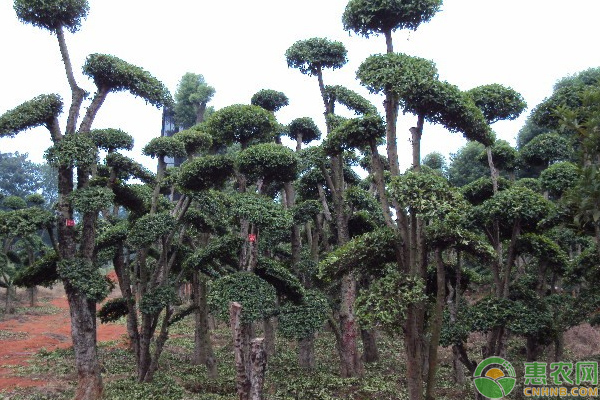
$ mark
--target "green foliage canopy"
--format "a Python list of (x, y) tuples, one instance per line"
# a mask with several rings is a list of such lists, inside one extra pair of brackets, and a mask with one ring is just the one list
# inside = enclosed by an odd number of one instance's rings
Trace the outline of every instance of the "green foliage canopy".
[(549, 192), (552, 196), (560, 197), (563, 193), (576, 185), (579, 175), (578, 167), (569, 162), (560, 162), (551, 165), (541, 173), (540, 178), (542, 187)]
[(342, 67), (347, 61), (347, 51), (345, 47), (341, 42), (328, 40), (323, 38), (312, 38), (296, 42), (287, 49), (285, 54), (287, 61), (288, 67), (297, 68), (302, 73), (310, 76), (317, 75), (325, 68), (338, 69)]
[(56, 168), (61, 166), (68, 167), (88, 167), (98, 162), (98, 156), (95, 144), (89, 135), (79, 133), (66, 135), (58, 142), (46, 150), (45, 157), (49, 164)]
[(500, 120), (514, 120), (522, 113), (527, 106), (522, 96), (517, 92), (511, 88), (498, 84), (489, 84), (470, 89), (467, 93), (481, 110), (488, 123), (491, 124)]
[(73, 33), (79, 30), (82, 20), (86, 18), (89, 10), (88, 0), (57, 0), (53, 1), (37, 0), (15, 0), (13, 7), (20, 21), (31, 24), (34, 26), (53, 31), (63, 26)]
[(234, 169), (234, 162), (229, 156), (223, 155), (205, 155), (183, 163), (180, 168), (178, 179), (178, 186), (185, 191), (190, 192), (206, 190), (212, 188), (219, 188), (232, 176)]
[(278, 330), (283, 337), (291, 339), (303, 339), (308, 337), (321, 329), (324, 323), (327, 319), (330, 311), (330, 307), (326, 298), (321, 292), (314, 290), (310, 290), (305, 293), (302, 303), (296, 304), (289, 302), (283, 303), (279, 310), (278, 319)]
[(240, 172), (246, 175), (250, 180), (255, 181), (262, 178), (266, 182), (290, 182), (296, 179), (298, 171), (298, 162), (297, 157), (291, 149), (276, 143), (261, 143), (249, 147), (238, 154), (237, 163)]
[(210, 116), (206, 122), (206, 128), (208, 133), (212, 135), (214, 141), (219, 144), (226, 145), (230, 145), (236, 142), (242, 143), (242, 147), (246, 147), (252, 142), (266, 142), (271, 141), (278, 126), (278, 124), (272, 113), (258, 106), (252, 105), (247, 105), (237, 104), (222, 108)]
[(555, 133), (551, 133), (547, 134), (542, 134), (535, 137), (530, 141), (521, 149), (520, 154), (523, 161), (529, 164), (537, 166), (545, 166), (551, 163), (559, 161), (565, 161), (569, 160), (573, 153), (573, 148), (568, 139)]
[(11, 137), (24, 130), (30, 129), (39, 126), (45, 126), (49, 127), (52, 122), (62, 111), (63, 103), (61, 97), (55, 93), (48, 95), (40, 95), (4, 113), (0, 118), (0, 137)]
[(179, 82), (174, 96), (175, 100), (174, 111), (176, 124), (186, 129), (191, 127), (196, 123), (198, 110), (201, 104), (209, 102), (215, 93), (215, 89), (206, 83), (203, 75), (188, 72), (184, 74)]
[(128, 91), (135, 96), (140, 97), (156, 107), (167, 106), (172, 105), (172, 98), (167, 88), (159, 81), (148, 72), (141, 68), (126, 62), (114, 56), (102, 54), (91, 54), (87, 58), (83, 68), (83, 74), (93, 79), (97, 87), (107, 89), (111, 92)]
[(277, 91), (269, 89), (262, 89), (253, 95), (251, 99), (251, 105), (259, 106), (271, 112), (275, 112), (285, 106), (289, 105), (289, 100), (287, 96), (282, 92)]
[(250, 323), (273, 315), (276, 309), (276, 292), (274, 288), (262, 279), (252, 273), (246, 272), (237, 272), (237, 273), (225, 276), (214, 281), (211, 287), (208, 298), (209, 306), (218, 318), (223, 321), (229, 321), (229, 308), (230, 302), (239, 302), (242, 306), (242, 311), (241, 318), (243, 323)]
[(398, 29), (403, 29), (416, 30), (421, 23), (428, 22), (440, 8), (443, 0), (350, 0), (347, 5), (343, 14), (342, 19), (345, 30), (350, 31), (351, 30), (366, 37), (373, 33), (381, 33), (392, 32)]
[(312, 118), (308, 117), (300, 117), (292, 120), (288, 126), (288, 136), (292, 139), (296, 140), (301, 139), (302, 143), (307, 144), (314, 140), (318, 140), (321, 136), (321, 133), (319, 129)]
[(133, 150), (134, 141), (133, 137), (120, 129), (107, 128), (105, 129), (95, 129), (90, 131), (90, 135), (92, 140), (97, 147), (104, 149), (110, 152), (117, 150)]

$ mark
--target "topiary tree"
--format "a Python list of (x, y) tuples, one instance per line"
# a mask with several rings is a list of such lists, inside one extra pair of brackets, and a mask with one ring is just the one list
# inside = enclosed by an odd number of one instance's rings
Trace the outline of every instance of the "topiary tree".
[[(346, 99), (349, 105), (364, 108), (365, 103), (351, 93), (334, 87), (329, 88), (324, 84), (323, 73), (324, 69), (337, 69), (342, 67), (346, 62), (347, 51), (342, 43), (320, 38), (313, 38), (297, 42), (288, 48), (285, 55), (289, 67), (297, 68), (304, 74), (317, 77), (318, 85), (323, 103), (328, 136), (332, 134), (340, 119), (334, 115), (334, 105), (340, 99)], [(356, 294), (356, 280), (349, 273), (341, 278), (341, 300), (339, 316), (339, 329), (341, 333), (337, 336), (340, 358), (341, 375), (345, 377), (358, 376), (362, 370), (362, 365), (358, 355), (357, 340), (357, 326), (353, 309), (353, 305)], [(311, 163), (319, 169), (326, 183), (332, 199), (335, 213), (335, 226), (337, 237), (337, 244), (342, 245), (350, 239), (348, 223), (350, 215), (345, 203), (346, 177), (344, 173), (345, 159), (343, 154), (335, 154), (326, 159), (311, 158)], [(322, 186), (319, 190), (319, 196), (324, 204), (328, 202)]]
[(271, 112), (275, 112), (285, 106), (289, 105), (289, 100), (285, 94), (281, 92), (269, 89), (262, 89), (253, 95), (251, 99), (251, 105), (259, 106)]
[(554, 198), (559, 198), (567, 191), (575, 186), (579, 177), (579, 172), (577, 166), (569, 162), (559, 162), (552, 165), (543, 171), (540, 176), (540, 182), (542, 187), (546, 192), (546, 193)]
[(423, 157), (422, 162), (423, 165), (428, 167), (436, 171), (445, 176), (448, 168), (445, 157), (441, 153), (437, 152), (432, 152)]
[(569, 140), (555, 133), (542, 134), (535, 137), (520, 149), (520, 156), (524, 163), (536, 166), (540, 166), (545, 169), (552, 163), (560, 161), (567, 161), (573, 156), (573, 148)]
[(353, 31), (368, 38), (372, 34), (383, 34), (386, 40), (387, 52), (392, 54), (393, 50), (393, 46), (391, 34), (396, 30), (403, 29), (416, 30), (421, 23), (428, 22), (439, 10), (442, 4), (442, 0), (413, 0), (409, 1), (393, 0), (378, 0), (374, 1), (362, 0), (350, 0), (347, 5), (343, 14), (342, 19), (345, 31)]
[(253, 143), (258, 143), (272, 140), (278, 125), (272, 113), (258, 106), (252, 105), (243, 105), (239, 104), (225, 107), (213, 113), (206, 122), (206, 130), (212, 137), (216, 144), (228, 146), (236, 142), (241, 144), (242, 149), (244, 149)]
[(174, 95), (175, 101), (174, 111), (176, 124), (186, 130), (194, 125), (204, 121), (207, 104), (212, 98), (216, 90), (206, 83), (203, 75), (189, 72), (181, 77)]
[(320, 130), (314, 122), (311, 117), (301, 117), (293, 120), (288, 126), (287, 132), (290, 138), (296, 141), (296, 152), (300, 151), (302, 148), (302, 143), (307, 144), (315, 140), (319, 140), (321, 136)]
[[(97, 399), (101, 397), (102, 385), (96, 347), (96, 304), (107, 282), (97, 279), (89, 280), (94, 274), (96, 223), (99, 210), (86, 208), (82, 214), (79, 229), (65, 222), (73, 221), (74, 203), (78, 196), (72, 195), (76, 187), (81, 195), (89, 188), (91, 175), (97, 160), (97, 148), (90, 135), (91, 127), (100, 108), (109, 93), (125, 91), (142, 98), (154, 106), (167, 105), (171, 103), (169, 92), (159, 81), (146, 71), (113, 56), (98, 54), (89, 55), (83, 67), (83, 73), (94, 81), (96, 88), (89, 104), (83, 109), (83, 101), (88, 92), (79, 86), (74, 74), (65, 39), (64, 30), (76, 32), (87, 15), (88, 3), (83, 0), (64, 0), (49, 2), (34, 0), (15, 0), (14, 8), (21, 21), (47, 30), (56, 35), (72, 97), (65, 126), (62, 132), (58, 117), (64, 107), (59, 95), (41, 95), (3, 114), (0, 118), (0, 136), (12, 136), (23, 130), (38, 126), (45, 126), (50, 132), (53, 144), (47, 156), (58, 171), (57, 242), (58, 272), (66, 291), (72, 318), (71, 328), (78, 379), (75, 399)], [(75, 170), (78, 179), (74, 185)]]

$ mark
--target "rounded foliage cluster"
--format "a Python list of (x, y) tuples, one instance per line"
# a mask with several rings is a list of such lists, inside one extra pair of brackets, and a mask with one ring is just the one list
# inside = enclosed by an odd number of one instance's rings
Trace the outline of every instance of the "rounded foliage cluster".
[(29, 23), (37, 27), (53, 31), (61, 27), (67, 28), (71, 32), (76, 32), (80, 27), (82, 19), (86, 19), (89, 9), (88, 0), (55, 0), (51, 1), (41, 0), (15, 0), (13, 7), (18, 17), (22, 22)]
[(386, 129), (385, 124), (382, 118), (376, 115), (367, 115), (363, 117), (350, 119), (345, 121), (332, 131), (328, 136), (323, 143), (323, 149), (327, 154), (334, 155), (339, 154), (343, 151), (353, 149), (360, 149), (370, 145), (374, 140), (375, 142), (385, 136)]
[(206, 155), (208, 156), (198, 157), (186, 162), (181, 165), (178, 178), (178, 186), (185, 191), (199, 191), (206, 190), (210, 188), (220, 188), (233, 173), (233, 161), (230, 157), (221, 155)]
[(419, 81), (432, 81), (438, 79), (438, 73), (435, 64), (429, 60), (400, 53), (388, 53), (383, 55), (379, 54), (370, 56), (361, 63), (357, 72), (357, 77), (368, 90), (373, 93), (381, 93), (390, 90), (395, 93), (402, 95), (407, 88), (416, 86)]
[(121, 178), (127, 178), (131, 176), (140, 180), (145, 183), (150, 184), (154, 183), (155, 179), (155, 175), (139, 163), (128, 157), (124, 156), (119, 153), (114, 152), (107, 155), (105, 159), (106, 164), (117, 171), (117, 175)]
[(90, 131), (91, 138), (97, 147), (104, 149), (110, 152), (121, 149), (122, 150), (133, 150), (134, 141), (133, 137), (120, 129), (107, 128), (105, 129), (95, 129)]
[(408, 305), (425, 301), (426, 297), (425, 282), (417, 277), (410, 277), (397, 271), (396, 269), (388, 268), (390, 270), (380, 278), (372, 282), (368, 291), (362, 291), (356, 301), (356, 313), (361, 326), (370, 327), (380, 326), (385, 330), (392, 334), (402, 331), (402, 327), (406, 317), (406, 312)]
[(150, 245), (160, 237), (169, 233), (175, 228), (176, 222), (169, 212), (164, 212), (162, 213), (144, 215), (135, 222), (129, 232), (128, 240), (130, 244), (136, 247), (140, 247)]
[(83, 134), (67, 134), (57, 143), (46, 150), (45, 157), (49, 164), (54, 167), (88, 167), (98, 162), (98, 156), (96, 147), (89, 135)]
[(143, 149), (143, 154), (153, 158), (174, 157), (186, 157), (186, 151), (184, 143), (174, 137), (162, 136), (161, 137), (153, 138)]
[(110, 189), (102, 187), (88, 187), (74, 190), (69, 196), (69, 199), (74, 210), (84, 213), (94, 213), (106, 209), (112, 205), (114, 200), (115, 195)]
[(177, 294), (173, 286), (167, 284), (161, 285), (144, 294), (140, 302), (140, 311), (144, 314), (154, 315), (159, 313), (167, 306), (177, 301)]
[(390, 32), (400, 29), (405, 29), (416, 30), (421, 23), (428, 22), (439, 10), (442, 4), (442, 0), (350, 0), (347, 5), (342, 17), (342, 20), (345, 30), (351, 30), (366, 37), (373, 33), (383, 33)]
[(272, 286), (262, 279), (252, 273), (246, 272), (238, 272), (215, 280), (211, 286), (208, 298), (209, 306), (215, 316), (224, 321), (229, 321), (229, 307), (231, 302), (239, 302), (242, 306), (241, 318), (243, 323), (250, 323), (273, 315), (276, 309), (276, 291)]
[(143, 98), (149, 103), (157, 107), (172, 104), (172, 98), (167, 88), (159, 81), (148, 72), (141, 68), (126, 62), (114, 56), (102, 54), (91, 54), (87, 58), (83, 68), (83, 73), (87, 76), (93, 79), (97, 87), (107, 89), (112, 92), (127, 90), (136, 96)]
[(280, 311), (278, 315), (278, 330), (283, 337), (290, 339), (304, 339), (319, 331), (323, 326), (324, 322), (327, 320), (330, 309), (327, 299), (321, 292), (314, 290), (310, 290), (305, 293), (302, 303), (296, 304), (290, 302), (286, 302), (280, 307)]
[(298, 161), (295, 154), (291, 149), (276, 143), (262, 143), (250, 147), (240, 152), (237, 159), (237, 164), (240, 172), (244, 174), (251, 180), (263, 179), (267, 182), (289, 182), (295, 180), (298, 172)]
[(522, 230), (536, 230), (539, 222), (549, 215), (552, 208), (552, 204), (540, 195), (527, 188), (518, 187), (514, 187), (501, 191), (496, 195), (485, 201), (478, 208), (478, 216), (482, 217), (485, 224), (490, 223), (494, 220), (499, 220), (501, 228), (505, 231), (511, 232), (515, 222), (519, 223)]
[(114, 322), (118, 321), (122, 317), (128, 314), (127, 300), (123, 298), (116, 298), (109, 300), (103, 304), (97, 315), (101, 322), (102, 323)]
[(60, 278), (57, 271), (57, 263), (59, 258), (56, 252), (52, 251), (37, 259), (33, 264), (18, 270), (13, 282), (17, 286), (31, 287), (40, 286), (49, 287)]
[(306, 200), (295, 205), (293, 209), (292, 208), (294, 222), (297, 224), (305, 223), (313, 220), (322, 210), (322, 203), (318, 200)]
[(55, 93), (48, 95), (40, 95), (4, 113), (0, 118), (0, 137), (7, 136), (11, 137), (24, 130), (44, 125), (49, 126), (52, 122), (62, 111), (63, 103), (61, 97)]
[(187, 155), (190, 156), (195, 155), (210, 148), (212, 145), (212, 139), (211, 135), (200, 130), (194, 127), (181, 131), (175, 134), (173, 137), (180, 141), (184, 144)]
[(223, 145), (230, 145), (236, 142), (242, 143), (242, 147), (247, 146), (252, 141), (260, 142), (271, 141), (278, 126), (273, 114), (259, 106), (236, 104), (219, 109), (211, 115), (206, 122), (206, 129), (216, 142)]
[(415, 212), (419, 214), (423, 217), (438, 217), (443, 214), (451, 211), (458, 206), (462, 198), (459, 194), (452, 190), (447, 180), (436, 173), (410, 171), (400, 176), (393, 178), (391, 185), (391, 192), (394, 197), (403, 207), (407, 207), (411, 212)]
[(261, 107), (271, 112), (275, 112), (285, 106), (289, 105), (289, 100), (287, 96), (282, 92), (277, 91), (269, 89), (262, 89), (253, 95), (251, 99), (251, 104), (257, 106)]
[(321, 136), (321, 132), (317, 126), (312, 118), (308, 117), (301, 117), (293, 120), (288, 126), (288, 136), (292, 139), (297, 140), (301, 140), (301, 142), (307, 144), (314, 140), (318, 140)]
[[(495, 167), (501, 170), (510, 171), (514, 171), (518, 166), (518, 153), (516, 149), (512, 147), (509, 143), (503, 140), (496, 140), (491, 147), (492, 159)], [(487, 150), (483, 150), (479, 156), (479, 161), (486, 166), (488, 165), (488, 159)]]
[(331, 280), (351, 271), (362, 271), (373, 274), (382, 269), (386, 263), (395, 262), (396, 256), (395, 245), (400, 239), (392, 229), (386, 228), (383, 228), (358, 236), (328, 254), (319, 264), (319, 275), (322, 279)]
[(542, 187), (546, 190), (553, 196), (561, 196), (563, 193), (576, 185), (579, 177), (579, 172), (577, 166), (569, 162), (560, 162), (551, 165), (541, 173), (540, 178)]
[(565, 138), (555, 133), (550, 133), (546, 134), (540, 134), (529, 141), (520, 151), (521, 157), (525, 163), (538, 166), (543, 165), (547, 165), (554, 162), (569, 160), (573, 152), (573, 148), (568, 139)]
[(93, 301), (98, 302), (104, 299), (110, 292), (110, 287), (107, 280), (94, 265), (91, 261), (81, 258), (76, 258), (72, 259), (64, 259), (58, 262), (57, 272), (61, 279), (65, 280), (74, 287), (85, 294), (87, 298)]
[(527, 105), (522, 96), (512, 88), (497, 84), (490, 84), (481, 86), (471, 89), (467, 92), (474, 102), (481, 110), (488, 123), (493, 123), (500, 120), (514, 120), (523, 112)]
[(347, 51), (343, 43), (322, 38), (312, 38), (298, 41), (286, 50), (285, 56), (286, 56), (288, 67), (297, 68), (300, 72), (311, 76), (319, 74), (324, 68), (339, 69), (347, 62)]
[(4, 198), (3, 198), (0, 204), (1, 204), (3, 208), (8, 208), (6, 209), (14, 210), (23, 209), (27, 207), (27, 203), (25, 200), (18, 196), (8, 196)]
[[(471, 204), (478, 205), (494, 196), (492, 179), (488, 177), (482, 177), (475, 180), (460, 188), (463, 195)], [(498, 190), (504, 190), (511, 186), (511, 181), (501, 177), (498, 180)]]

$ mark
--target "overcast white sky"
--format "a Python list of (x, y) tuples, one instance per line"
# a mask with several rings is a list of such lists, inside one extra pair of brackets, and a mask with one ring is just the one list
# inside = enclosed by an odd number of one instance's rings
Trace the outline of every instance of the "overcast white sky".
[[(263, 88), (282, 90), (290, 99), (290, 105), (277, 113), (280, 122), (287, 123), (296, 117), (311, 116), (323, 127), (323, 111), (316, 80), (287, 67), (284, 53), (295, 41), (317, 36), (342, 41), (348, 49), (349, 63), (341, 70), (325, 72), (325, 84), (343, 84), (368, 97), (367, 91), (355, 79), (355, 70), (368, 55), (385, 52), (384, 38), (376, 36), (367, 39), (342, 31), (341, 17), (348, 0), (302, 0), (206, 1), (174, 0), (167, 2), (132, 0), (91, 0), (89, 16), (78, 33), (66, 35), (75, 70), (79, 72), (87, 54), (98, 53), (112, 54), (144, 68), (161, 80), (174, 92), (180, 77), (187, 72), (201, 73), (217, 91), (212, 104), (217, 108), (237, 103), (248, 103), (255, 92)], [(395, 32), (394, 37), (395, 50), (433, 60), (437, 65), (441, 78), (465, 90), (483, 84), (498, 83), (512, 87), (523, 95), (529, 107), (522, 117), (512, 122), (499, 122), (494, 127), (499, 137), (513, 142), (526, 116), (534, 106), (550, 94), (557, 79), (600, 64), (598, 45), (599, 0), (445, 0), (442, 11), (415, 32)], [(0, 0), (0, 114), (41, 93), (60, 93), (67, 103), (70, 96), (55, 37), (43, 30), (19, 23), (12, 8), (12, 1)], [(161, 111), (127, 94), (110, 94), (96, 120), (95, 128), (113, 127), (124, 129), (136, 138), (136, 148), (130, 155), (154, 169), (155, 163), (140, 154), (143, 144), (160, 134)], [(32, 160), (42, 163), (44, 150), (51, 144), (47, 130), (39, 129), (22, 133), (14, 139), (0, 139), (0, 151), (28, 152)], [(465, 142), (459, 134), (450, 134), (439, 128), (425, 127), (422, 154), (439, 151), (446, 155), (457, 150)], [(405, 168), (410, 163), (408, 128), (415, 123), (415, 117), (401, 116), (398, 141), (401, 151), (401, 163)], [(80, 75), (79, 84), (89, 91), (95, 91), (92, 83)], [(371, 100), (381, 109), (382, 97), (370, 96)]]

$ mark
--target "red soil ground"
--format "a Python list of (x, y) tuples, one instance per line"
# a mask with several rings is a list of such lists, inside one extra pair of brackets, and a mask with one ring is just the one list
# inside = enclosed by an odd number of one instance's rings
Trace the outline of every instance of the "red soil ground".
[[(16, 376), (14, 368), (18, 366), (27, 365), (28, 360), (43, 348), (50, 351), (60, 348), (66, 348), (72, 345), (70, 333), (70, 320), (67, 300), (62, 290), (56, 289), (46, 295), (50, 300), (51, 305), (60, 309), (62, 311), (48, 315), (36, 315), (36, 307), (29, 308), (26, 313), (7, 316), (0, 323), (0, 347), (0, 390), (10, 390), (20, 387), (45, 386), (52, 383), (39, 378)], [(127, 332), (123, 325), (98, 323), (98, 342), (122, 339)], [(39, 303), (43, 304), (41, 298)]]

